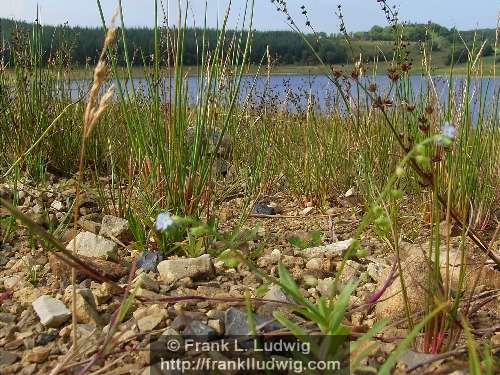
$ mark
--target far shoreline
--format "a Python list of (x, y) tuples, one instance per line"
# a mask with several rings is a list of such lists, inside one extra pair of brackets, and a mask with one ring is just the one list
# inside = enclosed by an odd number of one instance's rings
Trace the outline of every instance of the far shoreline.
[[(323, 65), (280, 65), (273, 67), (268, 74), (266, 67), (252, 65), (242, 74), (245, 76), (253, 76), (257, 75), (261, 77), (272, 76), (301, 76), (328, 75), (328, 73)], [(91, 80), (93, 75), (93, 65), (86, 68), (77, 68), (66, 71), (60, 71), (64, 73), (62, 79), (81, 80)], [(364, 72), (363, 76), (384, 75), (389, 67), (388, 63), (381, 63), (375, 68), (373, 64), (367, 65)], [(500, 70), (493, 75), (493, 64), (488, 62), (484, 64), (481, 71), (485, 73), (481, 75), (472, 73), (472, 77), (491, 78), (500, 78)], [(430, 74), (436, 76), (450, 77), (450, 66), (440, 66), (436, 68), (432, 68)], [(467, 77), (467, 64), (455, 65), (452, 72), (454, 77)], [(132, 68), (132, 79), (140, 79), (146, 77), (145, 71), (144, 67), (137, 66)], [(199, 67), (195, 66), (186, 66), (184, 69), (185, 74), (190, 77), (198, 75), (197, 71)], [(427, 76), (428, 72), (420, 68), (415, 68), (410, 71), (410, 76)], [(334, 66), (334, 68), (339, 70), (349, 76), (353, 66), (346, 65), (344, 66)], [(129, 78), (125, 67), (119, 66), (118, 73), (119, 78)], [(160, 71), (162, 76), (167, 76), (169, 68), (161, 67)], [(13, 74), (15, 70), (7, 68), (8, 74)], [(148, 73), (153, 71), (147, 67)]]

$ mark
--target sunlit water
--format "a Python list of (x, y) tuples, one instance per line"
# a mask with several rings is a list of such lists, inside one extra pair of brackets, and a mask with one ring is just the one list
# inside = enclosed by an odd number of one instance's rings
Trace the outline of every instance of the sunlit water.
[[(465, 77), (456, 77), (451, 80), (447, 77), (435, 76), (431, 79), (418, 75), (411, 76), (408, 82), (404, 84), (393, 85), (387, 76), (380, 75), (373, 77), (362, 77), (361, 82), (366, 86), (373, 81), (377, 87), (377, 94), (384, 98), (389, 98), (398, 104), (403, 100), (411, 104), (431, 104), (445, 114), (450, 101), (454, 109), (452, 117), (463, 113), (468, 103), (469, 115), (473, 123), (483, 116), (497, 122), (499, 113), (500, 79), (489, 77), (472, 79), (467, 90)], [(259, 109), (265, 106), (288, 111), (305, 111), (308, 107), (321, 112), (336, 111), (346, 112), (345, 102), (334, 83), (325, 75), (283, 75), (259, 76), (248, 75), (242, 77), (238, 98), (239, 104)], [(342, 91), (352, 109), (358, 105), (362, 108), (372, 107), (372, 102), (353, 79), (341, 81)], [(138, 97), (147, 99), (150, 95), (148, 81), (139, 77), (131, 81), (121, 80), (120, 84), (125, 95), (133, 97), (134, 90)], [(77, 80), (69, 82), (61, 82), (62, 91), (69, 92), (73, 100), (85, 94), (90, 84), (89, 80)], [(197, 76), (189, 76), (186, 80), (189, 101), (192, 106), (200, 99), (199, 80)], [(163, 103), (168, 103), (173, 95), (173, 79), (163, 78), (159, 87)], [(224, 82), (213, 86), (217, 95), (228, 92), (232, 82)], [(206, 93), (208, 88), (204, 86), (202, 92)], [(452, 95), (450, 100), (450, 82)]]

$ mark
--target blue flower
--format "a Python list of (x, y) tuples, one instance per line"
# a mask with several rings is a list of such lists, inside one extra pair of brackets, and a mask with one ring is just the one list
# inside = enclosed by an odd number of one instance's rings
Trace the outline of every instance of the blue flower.
[(162, 212), (157, 216), (155, 224), (155, 228), (158, 232), (162, 232), (167, 230), (168, 228), (174, 224), (174, 221), (172, 215), (168, 212)]
[(456, 139), (457, 135), (457, 129), (452, 123), (446, 122), (441, 126), (440, 132), (440, 136), (436, 143), (439, 145), (448, 145), (454, 141)]

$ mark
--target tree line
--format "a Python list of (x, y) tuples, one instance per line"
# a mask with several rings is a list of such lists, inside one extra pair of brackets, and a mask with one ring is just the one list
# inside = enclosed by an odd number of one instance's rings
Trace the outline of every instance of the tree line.
[[(93, 65), (97, 60), (104, 36), (102, 28), (71, 27), (67, 25), (58, 26), (36, 26), (40, 31), (40, 49), (45, 63), (54, 60), (73, 66)], [(308, 65), (317, 63), (317, 57), (307, 46), (300, 35), (292, 31), (254, 31), (249, 59), (252, 64), (267, 64), (270, 59), (274, 65)], [(402, 27), (404, 39), (411, 42), (432, 41), (434, 50), (449, 50), (449, 61), (460, 62), (463, 58), (465, 48), (452, 48), (458, 35), (456, 29), (451, 29), (435, 24), (409, 24)], [(0, 18), (1, 58), (9, 63), (16, 58), (15, 50), (30, 44), (35, 24)], [(324, 62), (330, 64), (341, 64), (351, 62), (354, 54), (341, 34), (318, 33), (305, 36)], [(183, 55), (183, 62), (187, 65), (196, 65), (201, 61), (202, 35), (205, 41), (205, 49), (215, 49), (219, 35), (218, 31), (213, 29), (204, 30), (191, 28), (185, 31), (185, 39)], [(154, 30), (147, 28), (130, 28), (125, 30), (131, 62), (135, 65), (142, 65), (154, 54)], [(391, 27), (374, 26), (369, 31), (352, 33), (350, 37), (355, 41), (394, 41), (397, 35)], [(175, 45), (172, 34), (161, 29), (162, 57), (167, 60)], [(480, 38), (489, 40), (483, 51), (483, 55), (493, 54), (492, 42), (495, 35), (495, 29), (479, 30)], [(230, 45), (235, 39), (247, 37), (233, 31), (228, 31), (225, 36), (226, 45)], [(467, 31), (461, 33), (463, 39), (472, 43), (475, 33)], [(124, 64), (121, 43), (117, 43), (118, 64)]]

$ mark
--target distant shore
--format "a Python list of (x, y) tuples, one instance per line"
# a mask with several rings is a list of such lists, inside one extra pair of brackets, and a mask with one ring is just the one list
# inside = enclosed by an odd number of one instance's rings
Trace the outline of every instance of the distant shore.
[[(329, 74), (328, 68), (320, 65), (280, 65), (272, 67), (269, 73), (267, 67), (252, 65), (243, 73), (247, 75), (253, 75), (257, 74), (262, 76), (271, 75), (308, 75)], [(64, 79), (73, 79), (77, 80), (92, 79), (93, 70), (90, 68), (75, 68), (64, 73)], [(364, 75), (372, 76), (373, 74), (384, 75), (391, 64), (385, 62), (376, 65), (372, 64), (367, 64), (364, 68)], [(500, 71), (497, 69), (494, 75), (494, 64), (490, 61), (482, 61), (482, 67), (479, 71), (483, 77), (500, 77)], [(464, 76), (468, 74), (468, 68), (467, 63), (453, 66), (453, 76)], [(449, 75), (451, 66), (438, 66), (431, 69), (431, 75)], [(132, 78), (141, 78), (145, 77), (145, 69), (142, 67), (132, 67)], [(187, 75), (192, 76), (198, 75), (198, 67), (194, 66), (187, 66), (183, 69)], [(353, 69), (353, 65), (346, 65), (344, 66), (334, 66), (334, 68), (339, 70), (348, 76)], [(429, 74), (421, 67), (415, 68), (410, 71), (410, 75), (416, 75)], [(118, 76), (126, 78), (128, 75), (124, 67), (118, 67)], [(162, 76), (168, 74), (168, 69), (162, 66), (161, 71)], [(14, 71), (7, 69), (13, 74)], [(147, 69), (149, 73), (153, 70)], [(476, 75), (473, 71), (472, 75)]]

